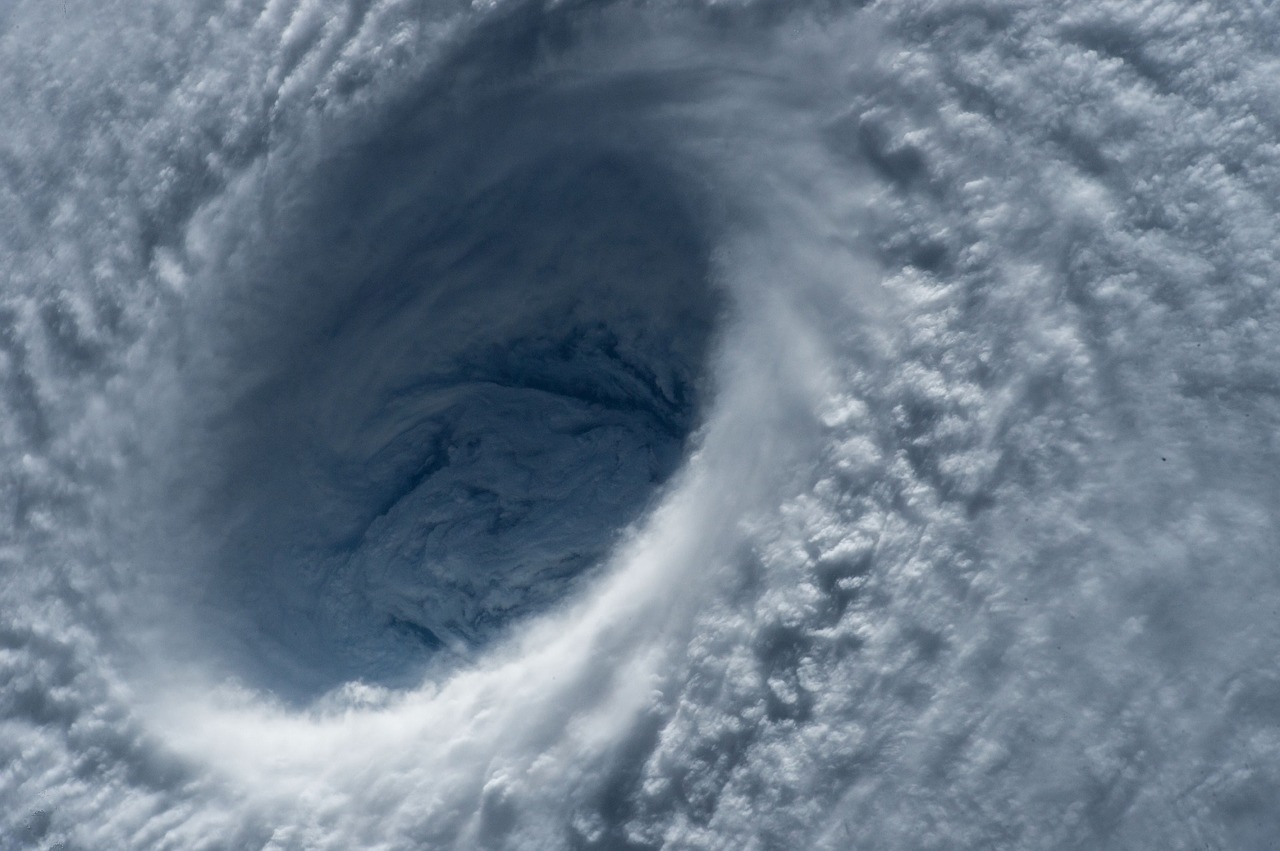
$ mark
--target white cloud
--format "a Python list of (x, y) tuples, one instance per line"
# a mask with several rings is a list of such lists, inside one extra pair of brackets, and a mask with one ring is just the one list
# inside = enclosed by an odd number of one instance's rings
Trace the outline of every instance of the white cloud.
[[(285, 2), (204, 9), (162, 4), (18, 4), (0, 21), (0, 252), (6, 268), (0, 315), (0, 848), (819, 847), (1263, 847), (1276, 832), (1277, 748), (1275, 516), (1277, 128), (1268, 75), (1280, 24), (1243, 4), (903, 4), (873, 12), (784, 10), (767, 3), (713, 7)], [(602, 569), (548, 581), (571, 552)], [(453, 575), (413, 572), (458, 555)]]

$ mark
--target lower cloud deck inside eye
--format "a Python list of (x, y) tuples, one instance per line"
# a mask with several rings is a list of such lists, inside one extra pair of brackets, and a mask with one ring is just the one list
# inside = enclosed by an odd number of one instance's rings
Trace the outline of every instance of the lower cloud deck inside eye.
[[(200, 562), (204, 628), (218, 630), (219, 665), (240, 679), (292, 699), (306, 699), (348, 680), (407, 684), (433, 666), (451, 666), (518, 620), (561, 600), (602, 562), (628, 525), (639, 519), (684, 456), (706, 389), (705, 363), (721, 304), (709, 281), (707, 251), (669, 173), (623, 155), (574, 149), (545, 155), (447, 203), (428, 183), (418, 202), (400, 186), (360, 187), (358, 201), (324, 210), (323, 233), (300, 246), (283, 245), (260, 278), (283, 292), (265, 317), (256, 315), (222, 366), (221, 394), (202, 428), (210, 483), (198, 523), (215, 545)], [(354, 275), (350, 257), (370, 257)], [(417, 155), (404, 168), (424, 165)]]

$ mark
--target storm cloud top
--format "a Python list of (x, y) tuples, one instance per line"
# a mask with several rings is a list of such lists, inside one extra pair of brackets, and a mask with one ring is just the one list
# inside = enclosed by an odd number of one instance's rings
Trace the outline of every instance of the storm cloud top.
[(1280, 833), (1280, 635), (1277, 256), (1280, 245), (1280, 21), (1253, 4), (945, 2), (369, 2), (67, 3), (13, 2), (0, 11), (0, 507), (0, 849), (1264, 848)]

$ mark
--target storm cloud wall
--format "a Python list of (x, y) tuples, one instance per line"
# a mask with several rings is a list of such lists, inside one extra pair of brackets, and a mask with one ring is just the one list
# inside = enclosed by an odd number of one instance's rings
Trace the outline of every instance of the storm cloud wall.
[(1277, 530), (1277, 128), (1275, 18), (1248, 4), (822, 3), (68, 3), (0, 10), (0, 507), (0, 848), (1264, 848), (1280, 830)]

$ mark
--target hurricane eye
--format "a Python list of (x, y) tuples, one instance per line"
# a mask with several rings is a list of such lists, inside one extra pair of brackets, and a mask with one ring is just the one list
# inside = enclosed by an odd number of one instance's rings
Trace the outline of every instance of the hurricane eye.
[[(351, 679), (388, 683), (409, 682), (429, 665), (468, 654), (523, 617), (558, 602), (601, 565), (622, 532), (640, 516), (683, 457), (707, 386), (702, 370), (720, 304), (709, 284), (707, 252), (674, 177), (654, 164), (612, 152), (569, 148), (541, 155), (471, 189), (433, 178), (429, 153), (416, 150), (385, 166), (383, 186), (352, 183), (321, 194), (307, 212), (321, 230), (278, 243), (253, 276), (261, 314), (237, 326), (245, 303), (223, 304), (230, 354), (221, 360), (211, 412), (202, 425), (210, 485), (201, 521), (216, 545), (201, 567), (208, 612), (237, 614), (217, 627), (232, 634), (215, 642), (238, 676), (282, 694), (305, 697)], [(417, 192), (407, 191), (405, 174), (416, 175)]]

